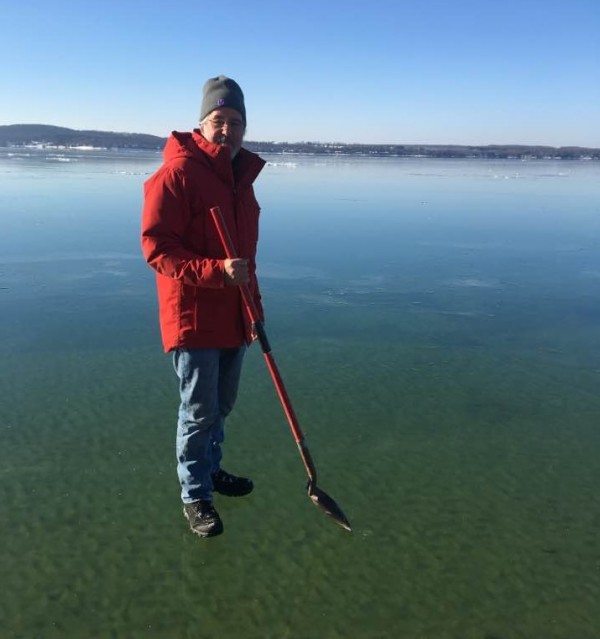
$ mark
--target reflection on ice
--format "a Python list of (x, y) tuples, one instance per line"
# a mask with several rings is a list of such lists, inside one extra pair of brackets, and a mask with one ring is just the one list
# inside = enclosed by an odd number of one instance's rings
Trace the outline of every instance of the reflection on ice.
[(317, 268), (301, 265), (294, 265), (278, 263), (261, 262), (259, 266), (259, 275), (261, 279), (293, 280), (308, 279), (323, 279), (325, 276), (323, 272)]
[(495, 280), (485, 280), (472, 277), (470, 278), (462, 278), (451, 280), (447, 283), (451, 286), (469, 288), (497, 288), (501, 286), (501, 283)]

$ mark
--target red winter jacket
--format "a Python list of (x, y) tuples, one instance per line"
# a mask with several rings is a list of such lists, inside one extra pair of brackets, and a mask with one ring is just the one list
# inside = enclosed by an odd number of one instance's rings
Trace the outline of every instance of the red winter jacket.
[(239, 286), (224, 286), (224, 262), (225, 254), (209, 211), (211, 207), (220, 206), (238, 255), (249, 260), (250, 281), (249, 286), (262, 320), (262, 309), (255, 271), (255, 259), (258, 236), (259, 206), (255, 198), (252, 184), (266, 163), (259, 156), (242, 148), (231, 163), (229, 148), (210, 143), (195, 130), (191, 133), (172, 132), (164, 149), (164, 164), (144, 184), (145, 195), (142, 222), (142, 249), (145, 259), (156, 272), (161, 334), (165, 351), (181, 348), (224, 348), (237, 347), (251, 340), (249, 323), (243, 310)]

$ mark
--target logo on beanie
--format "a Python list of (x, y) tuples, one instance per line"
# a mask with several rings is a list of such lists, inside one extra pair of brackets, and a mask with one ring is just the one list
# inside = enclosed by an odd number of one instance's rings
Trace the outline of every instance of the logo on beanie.
[(218, 107), (226, 105), (225, 104), (225, 100), (223, 98), (219, 98), (216, 103)]

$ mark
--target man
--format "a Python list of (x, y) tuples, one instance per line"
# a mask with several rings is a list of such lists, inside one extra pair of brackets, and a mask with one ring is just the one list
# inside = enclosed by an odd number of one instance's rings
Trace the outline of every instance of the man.
[[(231, 496), (245, 495), (253, 490), (252, 480), (226, 473), (221, 466), (225, 419), (234, 406), (245, 349), (252, 340), (252, 331), (243, 309), (239, 286), (247, 284), (262, 318), (262, 309), (255, 271), (255, 259), (258, 234), (259, 207), (254, 195), (253, 183), (265, 164), (263, 159), (241, 147), (247, 125), (243, 91), (233, 79), (220, 76), (208, 80), (204, 86), (199, 127), (190, 133), (173, 132), (165, 145), (163, 166), (143, 185), (145, 196), (142, 223), (142, 248), (145, 259), (156, 272), (160, 325), (164, 351), (173, 353), (173, 364), (179, 380), (180, 400), (176, 441), (177, 469), (185, 515), (193, 532), (202, 537), (210, 537), (223, 532), (223, 524), (213, 504), (213, 492)], [(240, 259), (227, 259), (208, 209), (219, 205)]]

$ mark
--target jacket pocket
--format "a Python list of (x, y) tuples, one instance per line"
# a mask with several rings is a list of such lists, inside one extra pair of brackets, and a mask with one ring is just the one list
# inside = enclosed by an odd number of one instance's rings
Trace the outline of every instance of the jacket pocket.
[(197, 330), (198, 323), (197, 308), (198, 305), (196, 297), (197, 287), (185, 284), (182, 284), (180, 290), (179, 309), (179, 320), (180, 332), (183, 336)]

